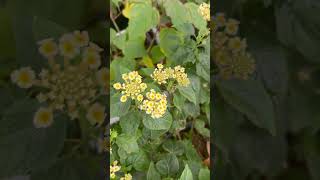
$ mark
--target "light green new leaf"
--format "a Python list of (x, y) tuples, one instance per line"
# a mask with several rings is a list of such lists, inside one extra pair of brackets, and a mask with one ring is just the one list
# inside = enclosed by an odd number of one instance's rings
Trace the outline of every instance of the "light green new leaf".
[(145, 33), (158, 24), (160, 19), (159, 18), (159, 14), (158, 12), (151, 4), (147, 3), (134, 3), (130, 12), (130, 17), (129, 21), (128, 28), (127, 28), (130, 41), (131, 41), (138, 38), (145, 38)]
[(182, 173), (182, 174), (179, 179), (180, 180), (193, 180), (193, 176), (191, 171), (188, 165), (188, 163), (185, 167), (185, 168)]
[(163, 6), (164, 4), (165, 11), (166, 9), (166, 14), (170, 17), (172, 22), (175, 27), (178, 26), (179, 26), (185, 23), (189, 23), (190, 21), (190, 14), (188, 13), (188, 9), (178, 0), (165, 0)]
[(167, 111), (163, 116), (164, 117), (154, 119), (149, 115), (145, 114), (143, 119), (143, 123), (145, 127), (151, 130), (169, 130), (169, 129), (171, 126), (172, 122), (172, 118), (171, 114)]
[(149, 166), (149, 168), (147, 174), (147, 180), (161, 180), (161, 176), (160, 175), (155, 168), (154, 164), (152, 161)]
[(201, 170), (200, 168), (199, 175), (199, 180), (210, 180), (210, 172), (208, 168), (202, 168)]

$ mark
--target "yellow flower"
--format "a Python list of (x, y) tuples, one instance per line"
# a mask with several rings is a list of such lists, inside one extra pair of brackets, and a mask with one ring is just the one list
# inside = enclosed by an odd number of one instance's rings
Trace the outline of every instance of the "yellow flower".
[(238, 27), (240, 23), (240, 22), (234, 19), (229, 19), (226, 24), (225, 30), (227, 34), (232, 35), (236, 35), (238, 31)]
[(137, 100), (141, 102), (143, 99), (143, 95), (139, 94), (137, 97)]
[(109, 74), (107, 68), (103, 67), (105, 68), (101, 68), (97, 73), (96, 76), (98, 81), (101, 86), (108, 86), (109, 80)]
[(33, 122), (35, 127), (38, 128), (44, 128), (48, 127), (52, 124), (53, 120), (53, 114), (51, 109), (42, 107), (40, 108), (39, 108), (37, 112), (35, 114)]
[(83, 62), (84, 62), (89, 65), (90, 68), (95, 69), (99, 68), (99, 67), (101, 64), (101, 58), (99, 54), (95, 52), (86, 52), (88, 53), (84, 53), (83, 58)]
[(220, 27), (224, 27), (226, 22), (225, 15), (222, 13), (218, 13), (215, 19), (216, 21), (217, 26)]
[(63, 55), (65, 57), (70, 59), (74, 57), (79, 53), (79, 49), (75, 43), (74, 36), (71, 34), (65, 34), (60, 38), (59, 47), (61, 55)]
[(120, 178), (120, 180), (132, 180), (132, 178), (131, 174), (127, 173), (129, 174), (125, 174), (125, 176)]
[(30, 88), (33, 84), (35, 80), (35, 74), (33, 70), (29, 67), (24, 67), (17, 70), (13, 71), (11, 75), (11, 78), (12, 82), (16, 83), (20, 88)]
[(202, 3), (199, 7), (198, 12), (199, 10), (199, 12), (206, 21), (210, 21), (210, 4), (204, 3)]
[(245, 50), (247, 46), (246, 41), (247, 40), (242, 40), (238, 37), (233, 38), (229, 39), (228, 43), (228, 47), (234, 52), (238, 52), (242, 50)]
[(39, 46), (39, 50), (40, 54), (46, 58), (52, 58), (58, 53), (58, 49), (57, 45), (53, 40), (52, 38), (47, 38), (49, 39), (45, 39), (38, 42)]
[[(121, 89), (121, 93), (126, 96), (126, 98), (136, 99), (138, 95), (142, 93), (146, 88), (146, 84), (144, 83), (142, 83), (142, 78), (138, 73), (137, 71), (133, 71), (126, 74), (122, 74), (122, 78), (124, 79), (125, 83), (123, 83)], [(121, 99), (125, 102), (126, 99)]]
[(89, 41), (89, 36), (87, 31), (81, 31), (83, 32), (77, 31), (75, 31), (74, 34), (74, 40), (75, 44), (79, 47), (83, 47), (88, 45)]
[(117, 90), (121, 89), (121, 84), (120, 83), (116, 83), (112, 86)]
[(128, 96), (125, 95), (121, 96), (120, 101), (122, 102), (126, 102), (127, 101), (127, 97)]
[(90, 42), (89, 41), (89, 46), (85, 48), (84, 53), (88, 53), (92, 52), (95, 53), (100, 53), (104, 50), (97, 45), (97, 44)]
[(86, 117), (89, 121), (92, 124), (96, 124), (101, 125), (104, 121), (106, 116), (105, 111), (105, 107), (98, 103), (96, 103), (92, 105), (89, 109), (87, 113)]
[(151, 117), (154, 118), (159, 118), (163, 116), (165, 114), (167, 106), (167, 102), (166, 95), (158, 93), (156, 93), (154, 89), (151, 89), (150, 92), (147, 92), (147, 99), (143, 101), (142, 105), (140, 105), (140, 109), (145, 111), (147, 115), (148, 114), (151, 114)]
[(161, 64), (157, 64), (157, 68), (162, 69), (163, 67), (163, 65)]
[(141, 83), (140, 86), (141, 89), (144, 90), (147, 88), (147, 84), (145, 83)]

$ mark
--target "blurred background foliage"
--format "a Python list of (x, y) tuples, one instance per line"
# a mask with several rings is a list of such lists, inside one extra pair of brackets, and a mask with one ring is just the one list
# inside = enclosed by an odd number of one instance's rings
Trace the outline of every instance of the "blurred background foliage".
[(221, 12), (240, 21), (240, 34), (247, 39), (248, 46), (256, 61), (256, 73), (248, 80), (222, 80), (219, 76), (215, 76), (211, 85), (215, 87), (213, 110), (214, 119), (212, 139), (215, 144), (215, 161), (213, 173), (216, 179), (253, 180), (320, 180), (320, 174), (320, 115), (319, 111), (320, 101), (319, 91), (320, 29), (320, 3), (316, 0), (225, 0), (213, 2), (212, 6), (214, 10), (213, 14)]
[[(38, 72), (42, 66), (47, 63), (38, 52), (37, 41), (42, 39), (51, 37), (56, 38), (67, 32), (72, 32), (76, 30), (87, 30), (92, 41), (106, 49), (108, 48), (107, 17), (107, 2), (103, 0), (32, 0), (28, 1), (14, 0), (0, 0), (0, 7), (0, 100), (0, 179), (7, 177), (18, 175), (30, 175), (30, 179), (36, 180), (51, 179), (85, 179), (83, 180), (102, 178), (102, 176), (105, 160), (103, 155), (98, 155), (90, 140), (79, 144), (83, 148), (78, 149), (78, 142), (70, 141), (67, 139), (80, 138), (81, 135), (78, 123), (69, 121), (62, 115), (57, 115), (54, 125), (46, 129), (35, 129), (32, 124), (33, 114), (40, 105), (34, 99), (32, 92), (28, 91), (24, 91), (13, 85), (10, 80), (10, 73), (18, 67), (29, 66)], [(94, 133), (99, 134), (101, 130), (96, 129)]]

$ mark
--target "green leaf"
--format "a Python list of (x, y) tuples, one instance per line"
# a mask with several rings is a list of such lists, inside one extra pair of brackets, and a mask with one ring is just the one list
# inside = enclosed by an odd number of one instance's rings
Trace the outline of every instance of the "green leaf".
[(200, 30), (204, 30), (207, 29), (207, 23), (206, 21), (199, 12), (199, 10), (198, 12), (199, 6), (194, 3), (190, 3), (190, 2), (183, 5), (185, 6), (187, 10), (190, 15), (190, 22), (193, 23), (196, 28)]
[(181, 112), (182, 112), (183, 107), (185, 103), (186, 98), (183, 96), (178, 92), (176, 93), (175, 94), (173, 98), (173, 102), (175, 107)]
[(199, 56), (199, 61), (196, 65), (196, 71), (197, 75), (198, 75), (208, 82), (210, 81), (210, 54), (208, 53), (200, 53)]
[(188, 10), (179, 0), (165, 0), (163, 6), (164, 4), (165, 11), (166, 9), (166, 14), (170, 17), (172, 22), (174, 26), (179, 26), (190, 21), (190, 15), (188, 12), (187, 14)]
[[(18, 100), (5, 110), (3, 117), (0, 121), (1, 125), (0, 130), (0, 173), (0, 177), (4, 177), (19, 174), (26, 174), (31, 171), (42, 167), (47, 167), (55, 161), (63, 147), (66, 130), (66, 123), (68, 119), (59, 115), (60, 116), (54, 116), (54, 122), (50, 127), (38, 129), (33, 126), (33, 116), (39, 106), (36, 101), (28, 99), (21, 99), (23, 100)], [(18, 139), (20, 143), (16, 143)]]
[(125, 46), (123, 50), (123, 52), (126, 58), (135, 58), (142, 57), (146, 55), (146, 50), (144, 46), (144, 41), (145, 41), (143, 37), (140, 37), (133, 40), (129, 39), (125, 44)]
[(208, 168), (202, 168), (201, 170), (200, 168), (199, 175), (199, 180), (210, 180), (210, 172)]
[(200, 157), (190, 141), (186, 140), (185, 140), (183, 141), (182, 142), (184, 146), (185, 152), (185, 153), (187, 157), (188, 160), (196, 162), (202, 162), (201, 158)]
[(182, 96), (183, 96), (188, 99), (188, 100), (192, 102), (196, 105), (197, 103), (197, 99), (196, 94), (194, 90), (191, 85), (191, 84), (185, 87), (183, 86), (178, 86), (178, 89)]
[(269, 96), (265, 90), (261, 82), (254, 80), (230, 80), (222, 81), (216, 81), (220, 92), (227, 102), (239, 111), (243, 113), (248, 116), (249, 120), (257, 126), (265, 129), (269, 131), (272, 135), (276, 135), (275, 120), (275, 116), (272, 102)]
[(121, 102), (120, 100), (121, 94), (117, 93), (118, 94), (114, 94), (111, 98), (111, 102), (110, 113), (111, 118), (116, 117), (121, 117), (127, 114), (129, 110), (131, 104), (131, 100), (129, 99), (125, 102)]
[(121, 148), (126, 151), (126, 153), (130, 154), (136, 152), (140, 151), (139, 150), (139, 147), (137, 141), (137, 137), (132, 135), (124, 134), (119, 135), (116, 139), (116, 144)]
[(185, 167), (185, 168), (182, 173), (182, 174), (179, 179), (180, 180), (193, 180), (193, 176), (191, 171), (188, 165), (188, 163)]
[(102, 170), (102, 168), (99, 168), (99, 159), (97, 158), (83, 158), (79, 159), (73, 158), (66, 158), (59, 160), (49, 168), (44, 168), (34, 172), (32, 172), (30, 179), (31, 180), (44, 180), (42, 179), (51, 180), (91, 180), (98, 179), (99, 170)]
[(131, 41), (136, 39), (139, 38), (145, 39), (145, 33), (158, 24), (160, 19), (158, 11), (149, 3), (134, 3), (130, 12), (130, 17), (128, 26), (127, 31), (128, 29), (129, 40)]
[(136, 134), (140, 124), (142, 120), (142, 118), (139, 112), (130, 112), (120, 118), (120, 124), (122, 132), (129, 135), (134, 135)]
[(33, 22), (33, 31), (35, 39), (38, 41), (49, 38), (54, 38), (58, 39), (61, 35), (67, 32), (67, 29), (64, 27), (58, 24), (41, 17), (34, 17)]
[(165, 56), (164, 55), (161, 50), (159, 45), (155, 45), (157, 46), (153, 46), (150, 52), (151, 56), (152, 59), (154, 64), (157, 63), (163, 59), (164, 59)]
[(110, 38), (111, 44), (115, 45), (118, 48), (123, 51), (124, 51), (124, 50), (126, 46), (126, 37), (127, 33), (126, 32), (117, 34), (115, 30), (112, 27), (110, 30)]
[(149, 168), (147, 174), (147, 180), (161, 180), (161, 176), (160, 175), (155, 168), (154, 164), (152, 161), (149, 166)]
[(198, 131), (196, 132), (198, 132), (205, 137), (209, 138), (210, 137), (210, 133), (209, 129), (205, 128), (205, 122), (202, 120), (198, 120), (200, 119), (196, 120), (194, 125), (196, 130)]
[(148, 170), (148, 169), (150, 162), (150, 161), (147, 155), (143, 150), (139, 150), (139, 152), (129, 156), (127, 161), (132, 162), (129, 164), (132, 164), (135, 169), (139, 171), (144, 171)]
[(160, 47), (165, 56), (169, 57), (176, 52), (178, 48), (184, 43), (182, 35), (179, 32), (172, 28), (164, 28), (162, 29), (161, 29), (159, 37), (160, 43)]
[(151, 130), (169, 130), (169, 129), (171, 126), (172, 122), (172, 118), (171, 114), (167, 111), (161, 118), (154, 119), (149, 115), (145, 114), (143, 119), (143, 123), (145, 127)]
[(164, 150), (165, 150), (169, 153), (170, 153), (180, 156), (178, 155), (182, 155), (184, 152), (184, 148), (183, 144), (179, 141), (168, 140), (164, 142), (162, 146)]
[(1, 38), (0, 45), (0, 53), (2, 58), (14, 58), (15, 56), (15, 45), (14, 34), (12, 28), (12, 21), (10, 17), (9, 10), (8, 12), (7, 8), (1, 8), (0, 6), (0, 22), (1, 26), (0, 33), (0, 40)]
[(174, 175), (178, 172), (179, 168), (179, 162), (177, 158), (174, 154), (167, 154), (165, 157), (156, 163), (156, 167), (158, 171), (161, 175), (166, 176)]

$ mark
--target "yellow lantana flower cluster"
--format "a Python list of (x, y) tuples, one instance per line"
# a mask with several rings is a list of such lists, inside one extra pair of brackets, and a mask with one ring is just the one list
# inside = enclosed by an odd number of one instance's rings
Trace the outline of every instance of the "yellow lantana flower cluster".
[(168, 79), (175, 79), (178, 83), (178, 85), (183, 86), (187, 86), (190, 84), (190, 80), (189, 80), (187, 75), (185, 72), (185, 68), (181, 67), (182, 66), (177, 66), (172, 69), (171, 67), (167, 68), (163, 68), (165, 67), (161, 64), (157, 64), (157, 67), (151, 75), (152, 78), (159, 84), (166, 84)]
[(199, 11), (199, 12), (203, 17), (206, 21), (210, 21), (210, 5), (211, 4), (204, 3), (200, 4), (198, 11)]
[(233, 78), (246, 79), (254, 72), (255, 68), (255, 61), (251, 55), (251, 54), (246, 51), (247, 47), (247, 43), (245, 39), (241, 39), (241, 38), (237, 36), (238, 31), (240, 22), (234, 19), (226, 19), (224, 14), (220, 13), (213, 17), (211, 27), (212, 25), (213, 30), (214, 28), (212, 42), (213, 40), (213, 49), (212, 47), (213, 58), (219, 70), (219, 74), (220, 74), (222, 78), (227, 79)]
[(121, 84), (119, 82), (114, 84), (113, 87), (117, 90), (121, 90), (122, 95), (120, 99), (121, 102), (126, 102), (128, 98), (130, 98), (134, 100), (137, 99), (138, 101), (142, 101), (143, 99), (143, 95), (140, 93), (143, 93), (147, 87), (148, 86), (144, 83), (142, 83), (142, 78), (138, 73), (137, 71), (133, 71), (128, 73), (122, 74), (122, 78), (125, 82)]
[(48, 68), (43, 68), (37, 78), (34, 71), (30, 67), (26, 67), (13, 71), (11, 78), (13, 82), (22, 88), (30, 88), (33, 86), (40, 87), (41, 91), (36, 96), (39, 102), (46, 104), (46, 107), (41, 107), (36, 113), (34, 117), (34, 127), (41, 128), (47, 127), (53, 123), (53, 112), (58, 111), (67, 112), (71, 119), (78, 118), (80, 110), (84, 109), (87, 113), (86, 117), (92, 125), (102, 125), (106, 115), (104, 106), (96, 102), (96, 97), (106, 93), (106, 88), (108, 84), (107, 72), (106, 68), (99, 69), (101, 62), (100, 52), (103, 50), (100, 47), (89, 41), (88, 32), (75, 31), (74, 33), (70, 33), (64, 34), (59, 40), (57, 44), (52, 37), (38, 42), (40, 54), (48, 60)]
[(165, 113), (167, 108), (167, 96), (164, 94), (158, 93), (153, 89), (151, 89), (149, 93), (148, 91), (146, 94), (147, 99), (142, 102), (142, 105), (140, 105), (140, 109), (146, 111), (146, 114), (150, 114), (152, 118), (158, 118), (162, 117)]
[(115, 173), (119, 171), (120, 171), (121, 167), (121, 166), (118, 165), (118, 161), (114, 161), (110, 166), (110, 177), (111, 179), (115, 179), (116, 178), (116, 174)]

